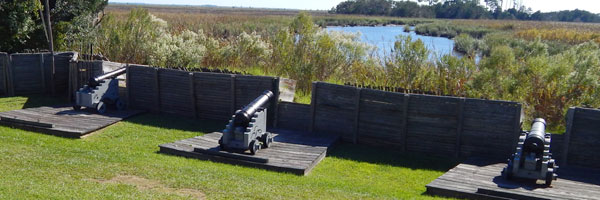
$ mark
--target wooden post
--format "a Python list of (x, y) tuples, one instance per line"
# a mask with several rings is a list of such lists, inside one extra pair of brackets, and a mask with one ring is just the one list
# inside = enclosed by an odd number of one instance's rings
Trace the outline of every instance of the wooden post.
[(230, 83), (230, 88), (231, 102), (230, 113), (231, 115), (235, 114), (236, 108), (236, 88), (235, 81), (236, 77), (233, 73), (231, 76)]
[(570, 107), (567, 113), (566, 120), (567, 124), (565, 133), (564, 135), (561, 159), (560, 166), (565, 167), (568, 165), (568, 153), (570, 141), (570, 136), (571, 138), (573, 126), (575, 113), (577, 108), (575, 107)]
[[(521, 133), (522, 113), (522, 108), (521, 104), (517, 103), (513, 104), (516, 105), (518, 109), (514, 109), (516, 110), (514, 116), (514, 120), (513, 135), (514, 133), (512, 144), (513, 144), (512, 147), (509, 152), (513, 153), (512, 152), (517, 148), (519, 138)], [(508, 156), (510, 155), (505, 155)]]
[(7, 79), (8, 86), (8, 90), (9, 96), (13, 96), (15, 95), (14, 86), (14, 71), (12, 63), (12, 55), (8, 55), (7, 71), (8, 70), (9, 70), (7, 74), (8, 80)]
[(73, 82), (73, 63), (71, 60), (69, 63), (68, 78), (67, 97), (69, 102), (73, 101), (72, 100)]
[(275, 77), (273, 80), (273, 85), (274, 99), (272, 104), (273, 112), (273, 127), (276, 128), (277, 128), (278, 124), (278, 114), (279, 96), (279, 84), (280, 80), (279, 77)]
[(190, 94), (190, 100), (192, 105), (193, 117), (196, 118), (198, 117), (197, 113), (197, 109), (195, 93), (195, 84), (194, 73), (192, 72), (188, 74), (189, 78)]
[(155, 106), (155, 111), (158, 113), (160, 113), (161, 109), (160, 102), (160, 95), (159, 70), (158, 68), (154, 68), (154, 73), (155, 85), (154, 85), (156, 93)]
[(9, 91), (8, 85), (9, 85), (8, 81), (9, 77), (8, 72), (9, 74), (8, 66), (9, 68), (8, 62), (9, 62), (8, 58), (8, 54), (4, 54), (5, 56), (2, 63), (3, 67), (3, 75), (4, 89), (5, 95), (8, 95)]
[(353, 143), (356, 144), (358, 143), (359, 123), (360, 123), (360, 103), (362, 91), (362, 88), (360, 88), (356, 87), (355, 102), (355, 115), (353, 131)]
[(312, 83), (311, 102), (311, 116), (310, 120), (309, 132), (313, 133), (315, 130), (314, 125), (315, 127), (316, 108), (317, 104), (317, 100), (318, 86), (319, 82), (314, 82)]
[(45, 80), (44, 63), (44, 58), (43, 53), (40, 53), (39, 55), (40, 59), (41, 81), (42, 86), (43, 90), (42, 94), (46, 94), (48, 90), (47, 89)]
[(126, 78), (125, 83), (126, 81), (127, 100), (127, 108), (130, 109), (132, 108), (132, 100), (130, 80), (130, 69), (129, 64), (126, 64)]
[(407, 143), (408, 125), (408, 113), (410, 97), (410, 94), (405, 94), (404, 98), (403, 113), (403, 128), (401, 132), (402, 147), (402, 151), (407, 151)]
[(455, 157), (460, 157), (461, 153), (461, 136), (463, 131), (464, 113), (464, 106), (466, 99), (463, 97), (462, 96), (459, 100), (459, 109), (457, 114), (458, 120), (457, 129), (455, 149), (456, 152)]

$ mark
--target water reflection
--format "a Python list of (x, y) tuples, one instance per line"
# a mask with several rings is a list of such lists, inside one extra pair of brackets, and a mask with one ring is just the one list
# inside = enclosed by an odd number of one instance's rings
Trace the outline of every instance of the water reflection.
[(364, 42), (371, 44), (377, 47), (377, 54), (381, 57), (385, 55), (390, 55), (391, 50), (393, 47), (396, 40), (396, 36), (401, 35), (406, 36), (411, 35), (413, 42), (420, 38), (430, 51), (430, 59), (438, 59), (445, 55), (449, 54), (461, 57), (462, 54), (453, 50), (454, 45), (454, 41), (450, 39), (442, 37), (438, 37), (418, 35), (413, 31), (408, 32), (404, 32), (404, 26), (377, 26), (373, 27), (367, 26), (355, 26), (353, 27), (327, 27), (326, 30), (331, 31), (341, 31), (354, 33), (359, 32), (361, 33), (360, 39)]

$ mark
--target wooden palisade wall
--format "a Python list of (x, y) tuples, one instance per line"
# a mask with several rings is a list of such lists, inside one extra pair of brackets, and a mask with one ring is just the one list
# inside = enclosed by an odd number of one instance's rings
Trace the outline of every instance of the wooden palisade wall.
[(48, 53), (20, 53), (12, 54), (0, 53), (0, 95), (17, 95), (40, 94), (48, 93), (52, 92), (52, 86), (54, 86), (54, 91), (58, 94), (63, 94), (68, 91), (69, 73), (69, 64), (76, 53), (70, 52), (60, 53), (55, 54), (55, 72), (54, 83), (52, 78), (51, 55)]
[(4, 53), (0, 53), (0, 96), (8, 95), (8, 91), (7, 78), (6, 76), (8, 68), (9, 59), (8, 54)]
[[(264, 90), (272, 90), (274, 94), (278, 94), (278, 85), (279, 79), (275, 77), (225, 74), (198, 72), (188, 72), (179, 70), (156, 68), (140, 65), (129, 65), (127, 76), (127, 87), (129, 95), (129, 105), (136, 109), (143, 109), (152, 111), (156, 113), (165, 113), (191, 117), (222, 120), (230, 119), (235, 110), (240, 109), (260, 95)], [(276, 119), (274, 113), (277, 113), (276, 101), (271, 101), (270, 106), (268, 104), (270, 119)]]
[(498, 158), (507, 158), (514, 150), (514, 145), (520, 131), (521, 113), (521, 104), (513, 102), (496, 101), (451, 97), (409, 94), (389, 92), (317, 82), (313, 84), (312, 105), (306, 105), (287, 103), (280, 103), (279, 110), (279, 128), (284, 128), (296, 130), (307, 130), (319, 133), (336, 133), (341, 135), (343, 140), (349, 142), (383, 146), (405, 151), (427, 153), (436, 155), (464, 157), (474, 155)]
[[(574, 165), (598, 168), (600, 168), (600, 110), (574, 107), (567, 112), (567, 128), (564, 136), (562, 136), (562, 150), (561, 154), (553, 153), (555, 155), (561, 155), (558, 160), (558, 164), (563, 166), (570, 165)], [(553, 141), (555, 138), (553, 134)]]

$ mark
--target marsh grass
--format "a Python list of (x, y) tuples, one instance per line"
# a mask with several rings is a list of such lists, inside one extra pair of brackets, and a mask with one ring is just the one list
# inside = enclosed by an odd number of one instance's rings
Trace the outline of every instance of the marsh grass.
[[(279, 76), (298, 80), (298, 102), (308, 103), (310, 99), (311, 81), (322, 81), (334, 83), (406, 88), (412, 91), (426, 91), (431, 94), (515, 101), (523, 103), (526, 121), (537, 117), (547, 118), (550, 129), (556, 132), (564, 129), (564, 115), (569, 106), (600, 107), (600, 85), (599, 81), (598, 42), (599, 25), (577, 23), (509, 21), (495, 20), (433, 20), (423, 23), (418, 19), (333, 15), (318, 11), (304, 12), (293, 10), (279, 10), (191, 8), (151, 7), (145, 9), (135, 9), (128, 14), (130, 6), (120, 10), (109, 7), (108, 12), (115, 15), (103, 25), (107, 34), (99, 36), (97, 48), (116, 61), (189, 69), (200, 67), (221, 68), (253, 74)], [(390, 23), (390, 19), (399, 24), (416, 24), (415, 31), (422, 34), (455, 38), (455, 49), (467, 53), (464, 57), (446, 56), (430, 58), (430, 53), (415, 41), (398, 38), (394, 48), (382, 56), (377, 56), (373, 47), (360, 41), (358, 35), (326, 31), (316, 24), (337, 23), (341, 24), (354, 23), (371, 25)], [(136, 26), (138, 18), (147, 20), (152, 28), (145, 31), (144, 26)], [(131, 33), (131, 27), (140, 27), (139, 32)], [(130, 35), (144, 36), (135, 38)]]

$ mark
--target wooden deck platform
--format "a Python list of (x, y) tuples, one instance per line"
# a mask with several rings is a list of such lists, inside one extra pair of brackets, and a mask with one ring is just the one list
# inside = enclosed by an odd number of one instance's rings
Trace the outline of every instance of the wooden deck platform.
[(558, 180), (552, 182), (552, 187), (544, 187), (543, 181), (533, 182), (533, 180), (519, 179), (508, 181), (501, 176), (501, 172), (507, 163), (501, 163), (474, 158), (468, 160), (452, 169), (427, 185), (427, 193), (432, 195), (461, 198), (476, 199), (575, 199), (579, 200), (584, 199), (600, 199), (600, 169), (576, 168), (578, 167), (559, 168), (557, 174), (559, 175)]
[(63, 137), (76, 138), (80, 138), (88, 134), (132, 116), (141, 113), (141, 111), (131, 110), (118, 111), (109, 109), (106, 114), (99, 114), (94, 111), (83, 109), (76, 112), (70, 105), (64, 105), (60, 106), (47, 106), (2, 112), (0, 114), (0, 125), (49, 134)]
[(299, 175), (307, 175), (325, 156), (328, 149), (338, 140), (339, 136), (335, 135), (319, 135), (283, 130), (273, 130), (274, 138), (274, 143), (269, 148), (261, 149), (254, 156), (248, 153), (238, 152), (238, 153), (223, 151), (219, 148), (218, 141), (223, 133), (216, 132), (167, 144), (160, 145), (160, 152), (162, 153), (213, 161), (259, 168), (276, 171), (287, 172)]

